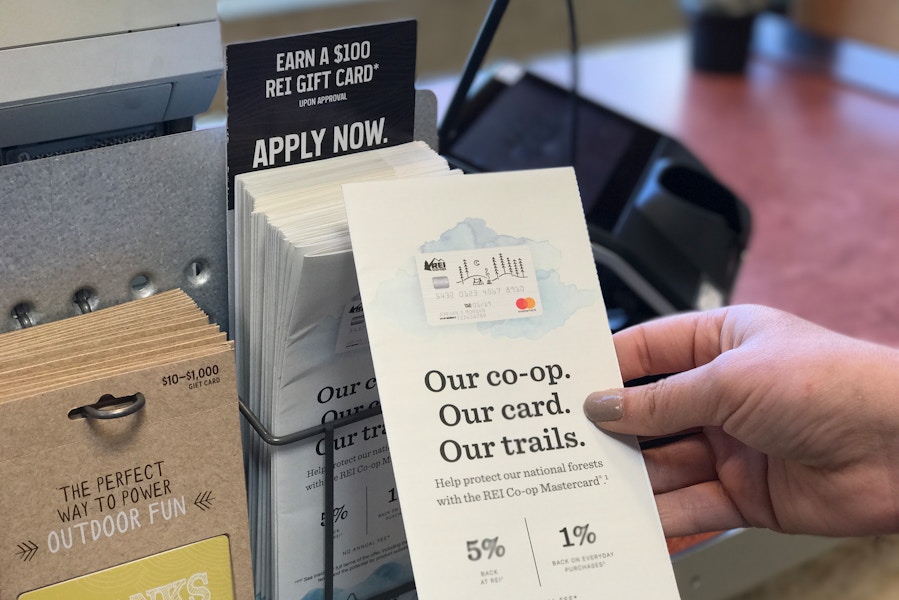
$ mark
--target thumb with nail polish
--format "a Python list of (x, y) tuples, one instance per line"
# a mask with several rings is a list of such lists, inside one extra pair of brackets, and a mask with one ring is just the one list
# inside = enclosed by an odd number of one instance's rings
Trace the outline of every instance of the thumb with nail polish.
[(621, 419), (623, 414), (622, 407), (622, 392), (619, 390), (609, 390), (604, 392), (596, 392), (589, 395), (584, 404), (584, 412), (588, 419), (601, 426), (601, 424), (610, 421), (616, 421)]
[[(623, 382), (664, 375), (651, 383), (593, 392), (584, 399), (584, 416), (605, 432), (666, 439), (642, 451), (666, 536), (676, 536), (741, 527), (764, 527), (783, 532), (838, 536), (899, 533), (899, 505), (892, 490), (899, 489), (899, 463), (890, 458), (899, 455), (899, 350), (839, 334), (772, 308), (747, 305), (662, 317), (616, 333), (613, 337)], [(865, 495), (865, 511), (858, 511), (859, 492)]]

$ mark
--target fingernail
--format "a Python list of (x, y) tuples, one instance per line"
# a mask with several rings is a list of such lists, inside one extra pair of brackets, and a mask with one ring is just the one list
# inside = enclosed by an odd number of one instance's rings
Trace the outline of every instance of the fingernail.
[(584, 411), (589, 420), (596, 422), (600, 422), (615, 421), (621, 419), (623, 415), (622, 398), (620, 394), (604, 392), (589, 394), (584, 403)]

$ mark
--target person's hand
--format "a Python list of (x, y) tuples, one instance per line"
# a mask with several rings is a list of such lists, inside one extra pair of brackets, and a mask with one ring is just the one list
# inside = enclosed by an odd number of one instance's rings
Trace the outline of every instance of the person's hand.
[(624, 382), (648, 375), (675, 374), (646, 385), (592, 393), (583, 404), (588, 418), (607, 431), (655, 437), (691, 431), (697, 434), (643, 452), (664, 530), (668, 537), (740, 527), (763, 527), (785, 532), (830, 535), (862, 535), (899, 532), (899, 351), (843, 336), (777, 310), (756, 306), (735, 306), (707, 312), (679, 315), (647, 322), (615, 334), (614, 340)]

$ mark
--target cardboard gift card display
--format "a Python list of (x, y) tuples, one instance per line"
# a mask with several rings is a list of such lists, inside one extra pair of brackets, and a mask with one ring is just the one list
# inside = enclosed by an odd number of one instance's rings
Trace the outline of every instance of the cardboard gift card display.
[(176, 290), (80, 316), (2, 335), (0, 343), (0, 599), (49, 600), (64, 599), (126, 598), (130, 599), (253, 598), (242, 454), (232, 345), (184, 293)]

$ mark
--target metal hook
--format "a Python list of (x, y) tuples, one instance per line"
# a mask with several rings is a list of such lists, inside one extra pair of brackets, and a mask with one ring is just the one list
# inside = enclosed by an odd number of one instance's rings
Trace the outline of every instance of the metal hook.
[[(144, 395), (138, 392), (132, 395), (120, 397), (115, 397), (111, 395), (105, 395), (98, 400), (95, 404), (89, 405), (85, 405), (76, 410), (82, 415), (87, 418), (108, 420), (111, 419), (121, 418), (135, 413), (145, 406), (145, 400)], [(115, 406), (115, 408), (106, 408), (111, 406)]]
[(91, 293), (85, 289), (80, 289), (73, 295), (73, 301), (76, 305), (82, 314), (86, 314), (92, 312), (92, 308), (90, 303)]
[(19, 324), (23, 329), (34, 326), (35, 324), (34, 320), (31, 315), (31, 306), (25, 303), (19, 303), (13, 309), (12, 316)]

